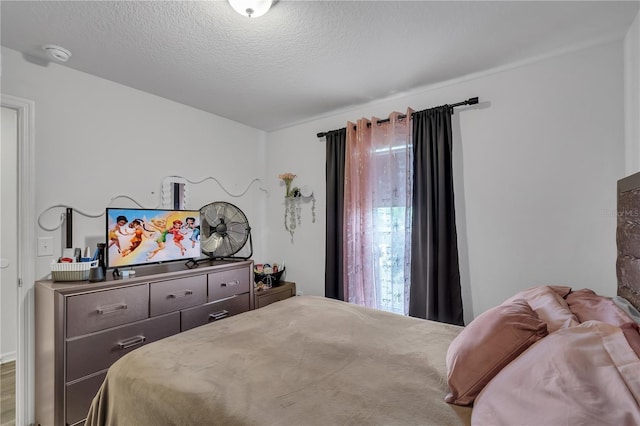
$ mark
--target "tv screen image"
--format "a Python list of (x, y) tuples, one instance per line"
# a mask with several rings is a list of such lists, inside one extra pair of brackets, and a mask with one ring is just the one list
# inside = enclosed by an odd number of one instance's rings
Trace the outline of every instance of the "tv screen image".
[(193, 259), (201, 256), (200, 241), (200, 210), (129, 209), (119, 208), (107, 208), (106, 214), (107, 254), (107, 268), (121, 268), (139, 265)]

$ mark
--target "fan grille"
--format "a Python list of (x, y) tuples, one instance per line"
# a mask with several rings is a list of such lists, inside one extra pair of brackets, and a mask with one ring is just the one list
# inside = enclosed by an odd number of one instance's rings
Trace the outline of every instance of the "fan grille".
[(201, 235), (201, 248), (202, 252), (211, 257), (218, 258), (223, 258), (232, 256), (241, 250), (247, 242), (249, 237), (250, 229), (247, 218), (241, 210), (236, 206), (230, 203), (224, 202), (214, 202), (204, 206), (200, 209), (202, 230)]

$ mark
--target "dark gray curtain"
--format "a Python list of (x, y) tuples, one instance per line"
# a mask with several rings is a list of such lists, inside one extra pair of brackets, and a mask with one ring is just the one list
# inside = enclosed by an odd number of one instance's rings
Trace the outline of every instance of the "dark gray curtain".
[(463, 312), (460, 282), (454, 200), (452, 164), (452, 150), (451, 107), (446, 105), (418, 112), (413, 114), (413, 141), (414, 167), (412, 213), (411, 258), (411, 281), (409, 315), (422, 318), (459, 325), (463, 325)]
[(344, 128), (326, 133), (326, 237), (325, 270), (325, 297), (344, 300), (343, 249), (343, 227), (344, 193), (345, 152), (346, 144), (346, 129)]

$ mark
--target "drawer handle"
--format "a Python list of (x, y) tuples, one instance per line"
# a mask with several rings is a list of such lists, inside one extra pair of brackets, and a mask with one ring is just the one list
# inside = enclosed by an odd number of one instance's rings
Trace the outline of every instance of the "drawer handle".
[(184, 292), (178, 293), (172, 293), (168, 294), (168, 298), (172, 298), (175, 299), (185, 297), (193, 294), (193, 291), (189, 290), (185, 290)]
[(229, 315), (229, 311), (225, 310), (221, 310), (223, 311), (216, 312), (209, 315), (209, 321), (216, 321), (224, 318), (228, 316)]
[(123, 303), (119, 303), (121, 304), (111, 305), (97, 308), (97, 313), (100, 315), (105, 315), (115, 313), (121, 310), (126, 310), (127, 308), (127, 304)]
[(235, 280), (233, 281), (222, 283), (219, 285), (222, 287), (233, 286), (238, 285), (240, 284), (239, 280)]
[(144, 336), (136, 336), (119, 342), (118, 344), (121, 350), (122, 349), (126, 349), (142, 344), (146, 341), (146, 337)]

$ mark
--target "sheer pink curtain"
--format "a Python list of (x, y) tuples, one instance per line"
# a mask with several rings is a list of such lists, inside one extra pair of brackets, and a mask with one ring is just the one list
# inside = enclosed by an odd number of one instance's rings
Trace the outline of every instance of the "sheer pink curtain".
[(409, 299), (412, 180), (411, 113), (410, 109), (404, 116), (399, 113), (391, 114), (388, 122), (377, 124), (379, 118), (361, 119), (356, 125), (348, 123), (347, 128), (345, 162), (344, 227), (344, 268), (345, 298), (348, 302), (408, 315)]

